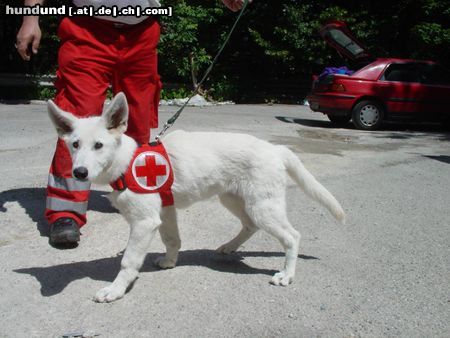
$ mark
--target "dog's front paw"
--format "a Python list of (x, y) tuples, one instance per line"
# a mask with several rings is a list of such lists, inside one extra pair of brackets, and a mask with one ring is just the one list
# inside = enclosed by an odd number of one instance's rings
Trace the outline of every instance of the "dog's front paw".
[(94, 299), (95, 302), (103, 303), (112, 302), (119, 299), (123, 297), (125, 293), (125, 289), (111, 285), (109, 286), (104, 288), (98, 291), (95, 296)]
[(156, 267), (164, 269), (170, 269), (175, 267), (176, 265), (176, 263), (170, 260), (169, 260), (164, 256), (159, 256), (161, 257), (157, 257), (153, 262)]
[(294, 277), (293, 275), (288, 275), (284, 270), (277, 273), (273, 276), (271, 280), (271, 284), (279, 286), (287, 286), (292, 282)]

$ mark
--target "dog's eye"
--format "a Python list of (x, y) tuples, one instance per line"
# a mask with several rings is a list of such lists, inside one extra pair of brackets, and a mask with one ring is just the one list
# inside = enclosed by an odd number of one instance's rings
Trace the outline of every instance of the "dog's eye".
[(94, 146), (95, 149), (97, 150), (102, 148), (103, 146), (103, 144), (99, 142), (96, 142)]
[(76, 141), (72, 143), (73, 148), (78, 149), (79, 147), (79, 143), (80, 142)]

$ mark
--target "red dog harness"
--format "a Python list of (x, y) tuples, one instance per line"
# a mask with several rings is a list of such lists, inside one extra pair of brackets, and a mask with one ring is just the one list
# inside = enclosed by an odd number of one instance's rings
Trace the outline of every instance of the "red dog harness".
[(173, 205), (174, 201), (171, 189), (173, 182), (173, 173), (169, 158), (165, 149), (161, 143), (152, 143), (150, 144), (145, 144), (137, 148), (125, 173), (115, 181), (110, 184), (113, 189), (120, 191), (128, 189), (136, 193), (159, 193), (161, 198), (163, 207)]

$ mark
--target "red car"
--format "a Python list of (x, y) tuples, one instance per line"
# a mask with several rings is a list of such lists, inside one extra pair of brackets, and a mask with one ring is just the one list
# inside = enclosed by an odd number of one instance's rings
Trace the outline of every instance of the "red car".
[(344, 22), (334, 21), (324, 26), (320, 31), (321, 36), (332, 46), (336, 48), (341, 54), (351, 59), (366, 64), (361, 68), (350, 75), (336, 74), (330, 74), (318, 77), (314, 80), (311, 94), (307, 98), (310, 108), (314, 111), (326, 114), (332, 123), (339, 124), (347, 123), (351, 119), (356, 128), (366, 130), (376, 130), (387, 119), (404, 118), (431, 121), (441, 121), (447, 124), (450, 120), (450, 73), (435, 62), (404, 59), (383, 58), (373, 59), (363, 46), (353, 36)]

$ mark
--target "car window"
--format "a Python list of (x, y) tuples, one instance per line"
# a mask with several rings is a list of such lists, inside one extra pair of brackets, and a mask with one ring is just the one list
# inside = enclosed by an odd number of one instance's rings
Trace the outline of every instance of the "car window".
[(421, 82), (421, 75), (423, 71), (424, 64), (410, 63), (403, 63), (399, 64), (392, 64), (388, 67), (383, 76), (382, 80), (388, 81), (399, 82)]
[(331, 29), (326, 32), (326, 34), (330, 39), (334, 41), (347, 50), (353, 55), (356, 56), (364, 52), (364, 49), (356, 43), (340, 30), (336, 29)]
[(436, 64), (432, 64), (427, 67), (426, 68), (423, 73), (422, 80), (423, 84), (434, 85), (443, 85), (450, 86), (450, 71), (446, 69), (440, 65)]

